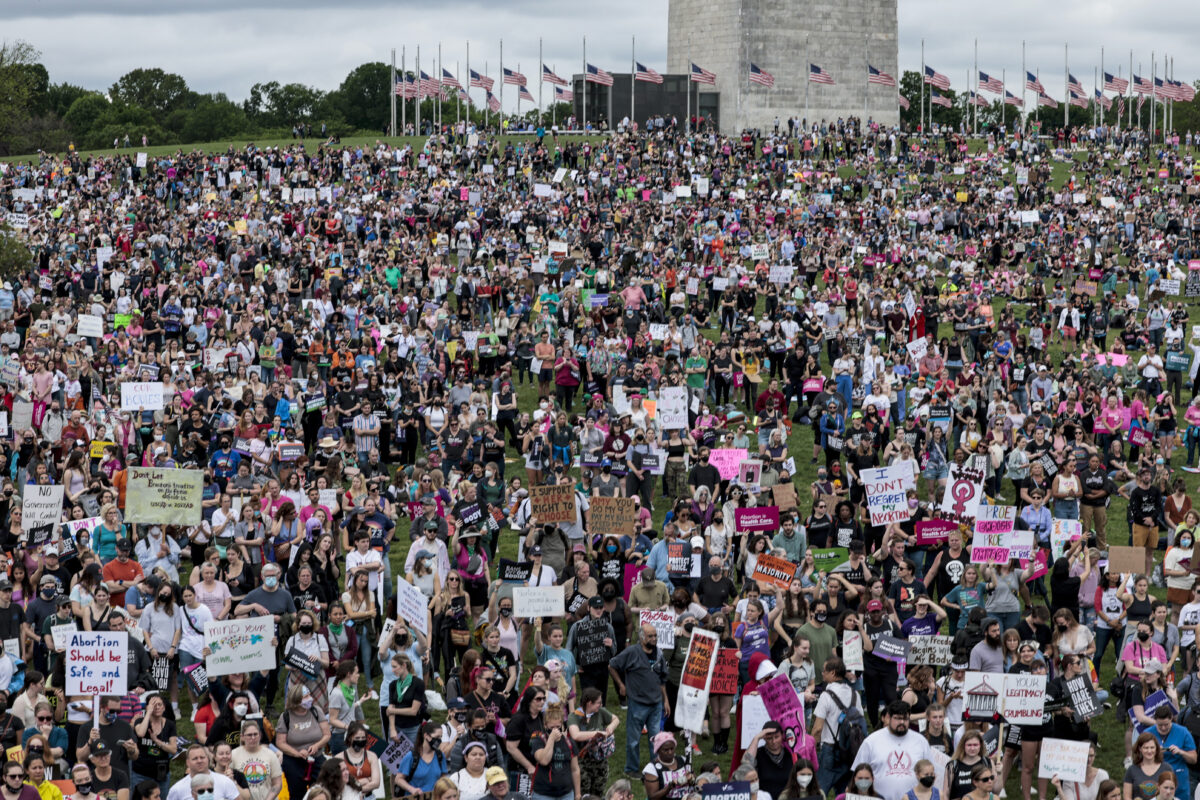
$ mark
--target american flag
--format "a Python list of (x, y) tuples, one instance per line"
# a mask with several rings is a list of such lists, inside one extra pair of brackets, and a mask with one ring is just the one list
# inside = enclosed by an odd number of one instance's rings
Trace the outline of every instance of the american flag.
[(1111, 91), (1120, 94), (1124, 94), (1129, 89), (1129, 81), (1120, 77), (1116, 77), (1109, 73), (1104, 72), (1104, 82), (1103, 87), (1104, 91)]
[(690, 78), (691, 82), (711, 85), (715, 85), (715, 73), (710, 72), (700, 67), (694, 63), (690, 64)]
[(910, 110), (910, 104), (908, 100), (902, 95), (898, 95), (899, 104), (902, 109), (906, 110)]
[(891, 75), (881, 71), (868, 64), (868, 83), (871, 83), (888, 86), (896, 86), (896, 79)]
[(932, 67), (926, 66), (924, 69), (924, 83), (933, 85), (939, 89), (946, 90), (950, 90), (950, 79), (946, 76), (934, 70)]
[(611, 74), (606, 71), (591, 64), (586, 64), (586, 81), (606, 86), (613, 86), (613, 78)]
[(474, 70), (470, 70), (470, 87), (482, 88), (490, 92), (494, 87), (495, 80), (483, 75)]
[(1164, 100), (1172, 98), (1172, 91), (1164, 82), (1162, 78), (1154, 78), (1154, 87), (1153, 94), (1156, 99), (1162, 99)]
[(439, 84), (429, 75), (421, 70), (419, 78), (419, 95), (423, 97), (436, 95), (439, 91)]
[(1111, 109), (1112, 105), (1111, 99), (1107, 98), (1100, 89), (1095, 89), (1094, 95), (1097, 103), (1106, 110)]
[(999, 79), (989, 75), (981, 70), (979, 73), (979, 89), (999, 94), (1004, 93), (1004, 85)]
[(1118, 118), (1124, 115), (1124, 96), (1117, 96), (1117, 114)]
[(525, 86), (520, 86), (518, 89), (518, 101), (523, 100), (531, 102), (536, 102), (535, 99)]
[(573, 90), (567, 89), (555, 86), (554, 92), (555, 100), (559, 102), (569, 102), (573, 101)]
[(1069, 93), (1069, 103), (1072, 105), (1083, 108), (1087, 108), (1088, 104), (1088, 98), (1083, 94), (1081, 94), (1072, 89)]
[(750, 63), (749, 72), (749, 81), (753, 82), (768, 88), (773, 88), (775, 81), (774, 76), (770, 73), (762, 69), (753, 63)]
[(663, 84), (663, 79), (662, 75), (652, 68), (646, 66), (640, 62), (635, 62), (636, 66), (635, 73), (635, 81), (648, 82), (656, 84)]
[(462, 89), (462, 85), (457, 80), (455, 76), (443, 67), (442, 74), (442, 78), (441, 82), (443, 86), (449, 86), (458, 89)]
[[(1144, 93), (1139, 93), (1139, 96), (1136, 110), (1140, 118), (1141, 111), (1147, 95)], [(1135, 78), (1136, 81), (1136, 75)]]
[(487, 91), (487, 104), (489, 109), (493, 112), (499, 112), (501, 108), (501, 105), (498, 99), (491, 91)]
[(502, 68), (503, 74), (503, 83), (512, 85), (523, 86), (527, 83), (526, 77), (520, 73), (506, 68)]
[(1179, 86), (1183, 102), (1192, 102), (1196, 95), (1196, 91), (1193, 85), (1183, 82), (1179, 82)]
[(1040, 95), (1045, 93), (1044, 87), (1036, 75), (1027, 71), (1027, 74), (1025, 88)]
[(934, 104), (948, 108), (952, 106), (950, 99), (934, 89), (935, 90), (931, 90), (931, 104)]
[(1043, 93), (1039, 93), (1037, 100), (1038, 107), (1046, 107), (1056, 109), (1058, 106), (1057, 102), (1051, 97)]
[(543, 64), (542, 67), (542, 79), (546, 82), (554, 85), (563, 86), (567, 86), (568, 82), (564, 79), (556, 75), (550, 68)]
[(1137, 75), (1133, 75), (1134, 86), (1133, 91), (1137, 94), (1147, 94), (1153, 92), (1153, 85), (1149, 79), (1145, 79)]
[(970, 92), (969, 104), (982, 107), (988, 107), (988, 102), (979, 95), (974, 92)]
[(1083, 94), (1085, 93), (1082, 85), (1076, 77), (1068, 73), (1068, 78), (1067, 85), (1069, 90)]
[(406, 76), (399, 76), (396, 81), (395, 90), (396, 95), (406, 99), (411, 99), (415, 98), (417, 94), (415, 82)]
[(1006, 90), (1004, 94), (1004, 104), (1014, 106), (1018, 108), (1023, 108), (1023, 100), (1022, 98), (1011, 93)]
[(810, 63), (809, 78), (810, 82), (833, 85), (835, 82), (831, 75), (820, 67)]
[(473, 105), (469, 95), (465, 89), (459, 88), (457, 91), (457, 97), (459, 101), (467, 104), (468, 105)]

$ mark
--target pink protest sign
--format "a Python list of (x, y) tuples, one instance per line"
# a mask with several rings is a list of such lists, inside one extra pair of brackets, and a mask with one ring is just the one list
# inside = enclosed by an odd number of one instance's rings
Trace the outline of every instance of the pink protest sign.
[(822, 378), (809, 378), (804, 381), (802, 388), (803, 393), (815, 392), (819, 392), (823, 389), (824, 381)]
[(916, 546), (939, 546), (945, 543), (950, 533), (958, 529), (958, 523), (948, 520), (923, 520), (915, 522)]
[(775, 506), (761, 506), (749, 508), (741, 508), (735, 509), (735, 526), (737, 531), (754, 531), (777, 530), (779, 526), (779, 508)]
[(637, 581), (638, 575), (643, 567), (641, 564), (628, 563), (624, 565), (623, 584), (624, 598), (627, 603), (630, 597), (631, 591)]
[(710, 451), (710, 464), (718, 469), (719, 474), (722, 480), (732, 480), (737, 479), (740, 463), (748, 457), (748, 449), (732, 448), (715, 448)]
[(1153, 438), (1148, 432), (1141, 428), (1135, 427), (1130, 427), (1128, 434), (1128, 442), (1131, 446), (1138, 447), (1147, 447), (1152, 443)]
[[(1035, 561), (1036, 566), (1029, 578), (1025, 579), (1027, 583), (1032, 581), (1048, 573), (1048, 554), (1046, 550), (1039, 549), (1036, 556)], [(1029, 563), (1028, 559), (1021, 559), (1019, 563), (1022, 572), (1028, 567)]]

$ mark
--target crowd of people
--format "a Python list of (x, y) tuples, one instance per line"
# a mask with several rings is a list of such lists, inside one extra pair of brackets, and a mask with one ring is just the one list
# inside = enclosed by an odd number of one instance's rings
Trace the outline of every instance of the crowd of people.
[[(852, 120), (729, 137), (659, 125), (602, 138), (499, 140), (464, 127), (411, 144), (254, 147), (160, 157), (57, 155), (0, 167), (0, 210), (34, 258), (0, 286), (0, 398), (10, 436), (0, 452), (0, 604), (3, 800), (344, 800), (421, 794), (440, 800), (584, 798), (683, 800), (732, 781), (753, 800), (861, 796), (898, 800), (992, 800), (1013, 777), (1025, 798), (1190, 800), (1197, 759), (1197, 525), (1187, 480), (1200, 444), (1199, 334), (1190, 315), (1196, 249), (1191, 155), (1109, 128), (1071, 131), (1056, 141), (997, 131), (972, 142), (953, 130), (925, 136)], [(970, 459), (984, 470), (985, 504), (1012, 506), (1039, 559), (975, 565), (968, 524), (933, 545), (917, 535), (920, 522), (941, 520), (948, 476)], [(129, 633), (128, 693), (98, 698), (63, 694), (70, 665), (62, 627)], [(151, 525), (126, 518), (131, 466), (203, 472), (199, 525)], [(206, 622), (270, 616), (278, 668), (204, 679)], [(682, 730), (674, 714), (690, 639), (700, 629), (736, 652), (737, 679), (712, 690), (700, 730)], [(1046, 675), (1046, 713), (1036, 726), (971, 713), (963, 688), (972, 673)], [(772, 718), (755, 731), (738, 724), (757, 688), (784, 673), (805, 708), (801, 736)], [(861, 473), (895, 464), (911, 467), (905, 522), (872, 525)], [(1038, 770), (1045, 739), (1092, 742), (1081, 781)], [(63, 485), (62, 523), (48, 530), (21, 524), (26, 486)], [(953, 637), (944, 664), (897, 664), (875, 645), (936, 635)], [(636, 513), (623, 536), (590, 529), (592, 501), (631, 497)], [(563, 616), (518, 617), (516, 587), (562, 587)], [(542, 523), (529, 490), (544, 485), (570, 486), (574, 520)], [(162, 383), (163, 408), (122, 407), (122, 383)], [(686, 426), (662, 426), (657, 401), (671, 387), (687, 390)], [(778, 507), (778, 530), (739, 531), (739, 511)], [(1144, 547), (1139, 571), (1108, 570), (1109, 546)], [(397, 580), (424, 594), (428, 615), (397, 613)], [(786, 587), (755, 574), (768, 554), (796, 566)], [(1089, 719), (1067, 701), (1081, 675), (1099, 706)], [(1055, 520), (1080, 521), (1081, 538), (1052, 543)], [(1110, 721), (1126, 730), (1123, 745), (1096, 735)], [(734, 475), (713, 453), (744, 450)], [(673, 615), (666, 630), (639, 618), (646, 610)]]

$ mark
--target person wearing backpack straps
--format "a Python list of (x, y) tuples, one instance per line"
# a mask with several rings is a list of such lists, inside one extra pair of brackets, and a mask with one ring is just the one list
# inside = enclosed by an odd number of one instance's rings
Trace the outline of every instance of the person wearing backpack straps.
[(853, 686), (848, 682), (845, 664), (839, 657), (829, 657), (822, 666), (822, 682), (826, 685), (814, 709), (812, 735), (818, 744), (818, 779), (822, 792), (828, 794), (832, 788), (835, 795), (842, 792), (846, 787), (857, 749), (866, 736), (866, 722), (859, 697)]
[(441, 725), (428, 720), (420, 726), (417, 736), (417, 743), (412, 750), (403, 757), (399, 766), (399, 772), (394, 775), (394, 790), (397, 795), (401, 793), (396, 789), (402, 789), (404, 793), (415, 795), (431, 791), (436, 781), (447, 772), (447, 763), (440, 748), (442, 737)]

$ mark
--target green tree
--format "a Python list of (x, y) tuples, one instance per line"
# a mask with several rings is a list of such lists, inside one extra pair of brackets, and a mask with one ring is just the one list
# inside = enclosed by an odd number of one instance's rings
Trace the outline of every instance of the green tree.
[(33, 263), (34, 258), (30, 250), (8, 225), (0, 223), (0, 279), (9, 279), (29, 269)]
[(40, 74), (36, 67), (40, 54), (33, 46), (22, 40), (0, 42), (0, 156), (23, 152), (24, 143), (17, 134), (33, 115), (32, 108), (40, 87)]
[(49, 111), (60, 118), (64, 117), (76, 99), (91, 93), (82, 87), (66, 83), (52, 84), (47, 91), (47, 106)]
[(89, 93), (76, 98), (63, 116), (63, 121), (74, 136), (79, 137), (84, 137), (91, 132), (99, 118), (109, 110), (110, 102), (98, 93)]
[[(356, 129), (379, 130), (388, 119), (390, 114), (391, 70), (389, 65), (381, 62), (370, 62), (358, 66), (348, 74), (336, 91), (327, 96), (331, 110), (336, 109), (347, 124)], [(323, 117), (322, 121), (330, 121)]]
[(122, 76), (108, 91), (114, 103), (141, 107), (160, 114), (166, 114), (183, 104), (189, 94), (188, 86), (183, 77), (173, 73), (168, 73), (159, 68), (139, 68), (131, 71)]

